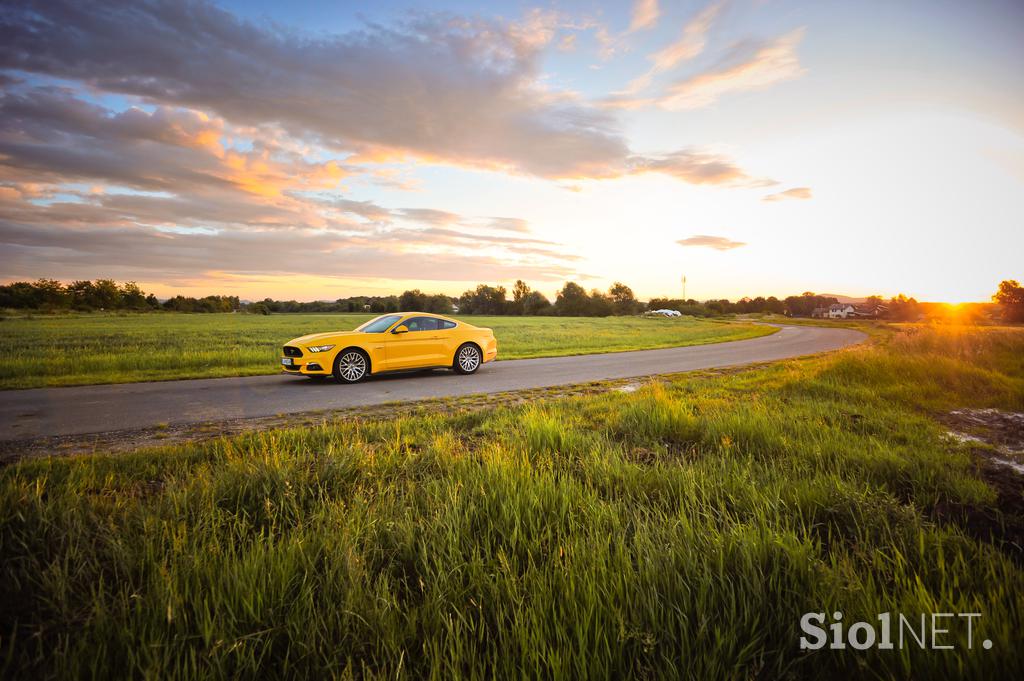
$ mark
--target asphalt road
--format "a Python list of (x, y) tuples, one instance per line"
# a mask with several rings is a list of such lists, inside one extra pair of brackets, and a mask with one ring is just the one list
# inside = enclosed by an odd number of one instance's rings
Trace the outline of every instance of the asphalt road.
[(443, 397), (451, 397), (672, 373), (777, 360), (838, 349), (865, 340), (865, 334), (851, 329), (785, 325), (775, 334), (747, 340), (687, 347), (564, 357), (501, 361), (484, 365), (475, 375), (463, 376), (446, 371), (376, 377), (355, 385), (339, 385), (332, 380), (318, 383), (301, 377), (283, 375), (0, 391), (0, 441), (142, 429), (162, 424), (193, 424)]

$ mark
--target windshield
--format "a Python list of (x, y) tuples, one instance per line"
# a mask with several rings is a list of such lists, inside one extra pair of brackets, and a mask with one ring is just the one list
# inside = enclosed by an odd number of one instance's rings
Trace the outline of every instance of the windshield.
[(383, 333), (402, 317), (396, 314), (381, 316), (367, 322), (356, 329), (357, 332), (372, 333)]

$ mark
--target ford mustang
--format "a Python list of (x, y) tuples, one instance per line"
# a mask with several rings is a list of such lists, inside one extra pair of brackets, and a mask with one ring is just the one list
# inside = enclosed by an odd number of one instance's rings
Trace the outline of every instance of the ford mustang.
[(355, 383), (372, 374), (396, 371), (436, 368), (450, 368), (460, 374), (473, 374), (483, 363), (495, 360), (497, 353), (497, 342), (491, 329), (477, 327), (464, 322), (437, 315), (422, 313), (394, 313), (380, 316), (365, 323), (352, 331), (311, 334), (291, 340), (283, 347), (282, 370), (287, 373), (312, 377), (333, 376), (342, 383)]

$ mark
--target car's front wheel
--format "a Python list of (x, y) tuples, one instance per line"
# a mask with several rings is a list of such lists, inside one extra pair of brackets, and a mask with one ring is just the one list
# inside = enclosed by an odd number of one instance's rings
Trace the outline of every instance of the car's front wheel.
[(482, 358), (480, 350), (476, 345), (468, 343), (461, 346), (456, 353), (453, 368), (457, 373), (464, 374), (471, 374), (477, 371), (481, 363)]
[(355, 383), (364, 379), (369, 374), (369, 359), (362, 351), (355, 349), (348, 349), (339, 354), (336, 360), (333, 373), (335, 377), (339, 382), (348, 383)]

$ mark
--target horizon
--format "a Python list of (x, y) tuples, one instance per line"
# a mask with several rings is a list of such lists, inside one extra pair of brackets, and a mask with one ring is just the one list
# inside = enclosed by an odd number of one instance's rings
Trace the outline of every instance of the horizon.
[(848, 298), (905, 295), (933, 303), (988, 303), (1001, 280), (1021, 278), (1019, 256), (1024, 247), (1024, 7), (1015, 2), (855, 4), (743, 1), (495, 4), (481, 10), (466, 2), (303, 3), (152, 3), (127, 9), (112, 0), (84, 10), (72, 2), (6, 3), (0, 14), (6, 41), (0, 48), (0, 282), (108, 278), (133, 282), (159, 297), (216, 295), (306, 301), (421, 291), (456, 296), (480, 283), (508, 288), (519, 278), (551, 299), (567, 280), (600, 291), (621, 280), (641, 299), (682, 297), (705, 300), (836, 291)]

